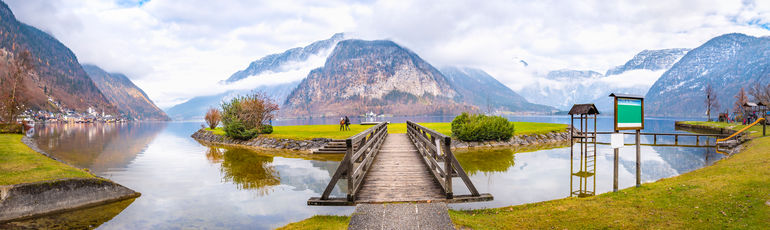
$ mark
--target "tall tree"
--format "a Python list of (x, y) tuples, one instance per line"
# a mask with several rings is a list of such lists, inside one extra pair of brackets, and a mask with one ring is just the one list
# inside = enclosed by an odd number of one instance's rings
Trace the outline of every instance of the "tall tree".
[(23, 50), (16, 55), (15, 57), (11, 56), (7, 59), (7, 64), (8, 70), (6, 79), (0, 81), (0, 120), (7, 123), (13, 123), (16, 119), (24, 105), (25, 98), (21, 97), (22, 92), (24, 89), (24, 79), (28, 77), (33, 67), (31, 55), (29, 51)]
[(719, 110), (720, 105), (719, 104), (717, 98), (717, 94), (713, 87), (709, 83), (705, 89), (706, 98), (705, 102), (707, 109), (707, 113), (708, 121), (711, 121), (710, 115), (712, 110)]
[(734, 111), (742, 111), (742, 106), (746, 103), (747, 103), (749, 99), (748, 98), (746, 94), (745, 89), (742, 87), (739, 92), (735, 95), (735, 99), (736, 99), (734, 106)]

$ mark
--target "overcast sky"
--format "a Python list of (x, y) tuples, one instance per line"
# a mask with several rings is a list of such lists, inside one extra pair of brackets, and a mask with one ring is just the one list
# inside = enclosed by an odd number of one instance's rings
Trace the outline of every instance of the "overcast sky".
[[(6, 0), (18, 19), (51, 34), (75, 52), (80, 62), (96, 64), (108, 71), (125, 73), (161, 107), (166, 108), (195, 96), (218, 93), (224, 90), (215, 86), (235, 72), (247, 67), (250, 62), (263, 56), (331, 37), (334, 33), (345, 32), (349, 37), (367, 39), (390, 39), (412, 50), (437, 67), (449, 65), (482, 68), (513, 89), (519, 89), (541, 73), (562, 68), (592, 70), (603, 73), (610, 67), (622, 64), (643, 49), (694, 48), (718, 35), (735, 32), (758, 36), (770, 36), (770, 1), (738, 1), (720, 0), (688, 1), (567, 1), (359, 1), (314, 1), (292, 0), (264, 1), (242, 0), (235, 1), (189, 0)], [(525, 70), (518, 60), (524, 60), (530, 64)]]

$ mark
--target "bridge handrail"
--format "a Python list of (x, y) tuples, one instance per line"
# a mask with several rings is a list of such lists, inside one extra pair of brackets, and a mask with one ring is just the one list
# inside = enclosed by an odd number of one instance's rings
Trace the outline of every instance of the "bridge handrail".
[(763, 118), (760, 118), (756, 120), (756, 121), (740, 130), (737, 132), (725, 138), (715, 140), (718, 142), (722, 142), (730, 139), (738, 135), (752, 127), (762, 121), (766, 119)]
[[(726, 134), (706, 134), (686, 133), (640, 133), (640, 135), (647, 135), (668, 136), (693, 136), (712, 137), (722, 137), (729, 136)], [(603, 132), (596, 132), (596, 134), (612, 134), (616, 132), (611, 132), (605, 131)], [(636, 133), (628, 132), (620, 132), (620, 133), (628, 135), (636, 135)]]
[(321, 196), (319, 200), (328, 200), (331, 193), (338, 181), (344, 177), (347, 179), (347, 200), (351, 202), (355, 200), (355, 195), (359, 190), (364, 177), (379, 150), (388, 134), (387, 126), (388, 122), (382, 122), (374, 126), (357, 134), (345, 139), (346, 147), (346, 152), (336, 171)]
[[(413, 122), (407, 120), (407, 135), (418, 150), (429, 169), (436, 180), (440, 184), (448, 199), (452, 199), (454, 195), (452, 189), (452, 177), (460, 177), (470, 192), (472, 196), (481, 196), (454, 155), (451, 150), (451, 137), (445, 135)], [(438, 161), (444, 161), (444, 167), (442, 168)]]

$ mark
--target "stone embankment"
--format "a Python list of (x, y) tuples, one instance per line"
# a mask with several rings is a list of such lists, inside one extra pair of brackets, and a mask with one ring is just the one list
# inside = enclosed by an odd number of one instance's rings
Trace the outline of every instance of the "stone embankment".
[(15, 220), (40, 216), (99, 205), (127, 199), (139, 197), (141, 194), (111, 181), (100, 178), (73, 178), (48, 181), (0, 186), (0, 223)]
[(332, 140), (328, 138), (316, 138), (308, 140), (278, 139), (260, 136), (247, 141), (239, 140), (224, 136), (218, 135), (203, 129), (201, 129), (194, 133), (191, 137), (199, 141), (232, 146), (243, 146), (270, 149), (280, 149), (302, 151), (310, 151), (314, 149), (319, 149)]
[(467, 142), (452, 138), (451, 148), (464, 148), (487, 147), (495, 147), (518, 146), (559, 143), (560, 142), (569, 142), (570, 135), (569, 128), (564, 131), (560, 132), (553, 132), (545, 134), (519, 135), (512, 138), (508, 141), (495, 141), (473, 142)]

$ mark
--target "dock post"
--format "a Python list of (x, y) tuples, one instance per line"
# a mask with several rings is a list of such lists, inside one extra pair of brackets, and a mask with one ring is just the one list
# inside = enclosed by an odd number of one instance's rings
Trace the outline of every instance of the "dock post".
[(636, 187), (640, 187), (641, 183), (641, 163), (640, 154), (641, 156), (640, 143), (640, 130), (637, 129), (636, 132)]
[(352, 174), (354, 170), (354, 163), (352, 158), (351, 158), (354, 152), (353, 149), (353, 144), (351, 139), (346, 139), (346, 153), (342, 162), (346, 162), (348, 165), (347, 164), (346, 174), (348, 187), (347, 188), (348, 192), (347, 193), (347, 200), (351, 202), (355, 201), (355, 195), (352, 191), (354, 186)]
[(614, 151), (614, 166), (613, 185), (613, 192), (617, 192), (618, 190), (618, 168), (619, 148), (615, 148)]

